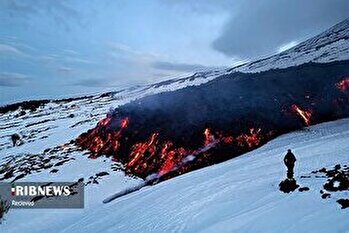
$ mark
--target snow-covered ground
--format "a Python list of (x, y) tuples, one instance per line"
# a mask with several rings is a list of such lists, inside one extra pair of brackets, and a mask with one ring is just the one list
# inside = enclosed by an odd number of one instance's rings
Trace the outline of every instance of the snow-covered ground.
[[(234, 72), (253, 73), (265, 71), (272, 69), (282, 69), (311, 62), (320, 63), (326, 63), (336, 61), (349, 60), (349, 19), (346, 19), (322, 33), (299, 44), (283, 52), (265, 58), (250, 62), (231, 68), (225, 68), (209, 71), (197, 72), (192, 75), (188, 73), (187, 76), (179, 77), (162, 83), (160, 90), (163, 91), (169, 91), (179, 89), (188, 86), (200, 85), (216, 78), (222, 75), (226, 75)], [(149, 90), (158, 92), (157, 85), (150, 85)]]
[[(0, 115), (0, 171), (14, 170), (12, 175), (7, 172), (0, 173), (0, 181), (12, 181), (17, 178), (21, 181), (76, 181), (83, 178), (85, 183), (89, 183), (85, 189), (85, 208), (80, 210), (22, 210), (18, 209), (9, 211), (0, 227), (0, 232), (155, 232), (173, 231), (192, 232), (204, 231), (210, 232), (345, 232), (349, 230), (348, 209), (342, 210), (335, 200), (341, 197), (349, 198), (348, 192), (333, 193), (330, 199), (322, 199), (320, 192), (326, 178), (299, 178), (323, 167), (331, 167), (338, 163), (346, 164), (349, 153), (349, 119), (341, 120), (310, 127), (306, 130), (292, 133), (279, 137), (260, 148), (230, 161), (189, 173), (129, 195), (108, 204), (102, 204), (103, 199), (116, 192), (140, 183), (140, 179), (128, 177), (119, 169), (120, 165), (102, 157), (94, 160), (87, 158), (84, 152), (78, 151), (69, 142), (88, 129), (94, 127), (97, 122), (104, 117), (108, 110), (142, 97), (204, 83), (223, 75), (236, 71), (251, 72), (293, 66), (309, 62), (327, 62), (349, 59), (349, 49), (348, 36), (349, 21), (348, 19), (316, 37), (278, 55), (232, 69), (225, 69), (201, 72), (156, 84), (128, 89), (108, 95), (98, 96), (65, 102), (52, 102), (34, 111), (25, 110), (25, 115), (20, 109)], [(288, 148), (293, 148), (298, 160), (296, 167), (296, 179), (301, 186), (308, 186), (310, 191), (285, 194), (278, 191), (278, 185), (285, 175), (282, 159), (283, 155)], [(21, 134), (24, 144), (16, 147), (11, 146), (10, 136), (15, 133)], [(110, 174), (101, 176), (101, 172)]]
[(310, 62), (323, 63), (334, 61), (346, 60), (349, 59), (349, 18), (322, 33), (291, 48), (281, 53), (259, 60), (247, 63), (231, 70), (251, 73), (264, 71), (272, 69), (280, 69), (299, 65)]
[[(322, 199), (320, 191), (327, 178), (317, 178), (310, 173), (323, 167), (330, 168), (337, 164), (348, 164), (349, 146), (349, 118), (310, 127), (302, 131), (293, 132), (275, 139), (258, 149), (234, 159), (180, 176), (151, 187), (147, 187), (139, 191), (116, 200), (108, 204), (102, 204), (103, 198), (118, 190), (136, 184), (137, 180), (130, 180), (126, 181), (122, 174), (110, 176), (100, 181), (98, 185), (87, 187), (86, 198), (86, 208), (81, 210), (10, 210), (5, 221), (0, 227), (5, 232), (188, 232), (347, 232), (349, 228), (349, 209), (341, 209), (336, 200), (340, 197), (349, 198), (349, 191), (333, 193), (330, 199)], [(296, 166), (295, 177), (299, 185), (309, 187), (311, 191), (305, 192), (296, 191), (287, 195), (278, 190), (278, 183), (285, 178), (285, 169), (282, 161), (284, 153), (288, 148), (292, 148), (298, 159)], [(94, 169), (90, 167), (91, 162), (85, 162), (86, 158), (76, 158), (79, 162), (79, 171)], [(103, 161), (93, 160), (97, 167), (104, 163)], [(66, 171), (61, 174), (72, 172), (71, 168), (65, 166)], [(300, 178), (310, 174), (311, 178)], [(41, 176), (47, 179), (52, 177)]]
[[(254, 61), (248, 62), (242, 65), (228, 69), (224, 68), (210, 71), (197, 72), (194, 74), (176, 78), (163, 83), (160, 88), (167, 91), (179, 89), (188, 86), (200, 85), (222, 75), (226, 75), (234, 72), (253, 73), (265, 71), (272, 69), (281, 69), (299, 65), (311, 62), (320, 63), (326, 63), (336, 61), (349, 60), (349, 19), (346, 19), (322, 33), (299, 44), (285, 51), (278, 54)], [(150, 85), (149, 89), (153, 91), (157, 89), (155, 85)]]

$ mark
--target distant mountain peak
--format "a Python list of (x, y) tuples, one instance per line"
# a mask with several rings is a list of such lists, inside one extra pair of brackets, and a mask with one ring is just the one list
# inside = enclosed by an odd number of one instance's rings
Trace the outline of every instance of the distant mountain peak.
[(248, 63), (231, 69), (231, 71), (236, 71), (250, 73), (266, 71), (272, 69), (280, 69), (299, 65), (310, 62), (324, 63), (349, 59), (349, 18), (335, 25), (324, 32), (301, 43), (281, 53), (259, 60)]

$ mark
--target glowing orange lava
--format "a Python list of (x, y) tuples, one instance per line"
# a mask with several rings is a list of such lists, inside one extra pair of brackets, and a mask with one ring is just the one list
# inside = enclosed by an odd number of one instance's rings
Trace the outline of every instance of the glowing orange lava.
[(311, 122), (311, 118), (312, 114), (310, 111), (303, 110), (295, 104), (292, 104), (291, 106), (291, 110), (296, 113), (299, 117), (301, 117), (306, 125), (309, 126)]
[(97, 123), (97, 127), (91, 130), (86, 133), (79, 136), (76, 141), (82, 148), (88, 148), (92, 153), (90, 158), (96, 158), (98, 154), (108, 153), (106, 152), (112, 151), (116, 152), (120, 146), (119, 142), (119, 138), (120, 138), (123, 131), (128, 125), (128, 118), (121, 119), (119, 130), (115, 131), (113, 130), (108, 133), (108, 126), (111, 121), (111, 117), (106, 117), (101, 120)]
[(344, 92), (347, 92), (349, 88), (349, 77), (346, 77), (342, 79), (342, 80), (337, 83), (336, 82), (336, 86), (340, 91)]
[(245, 144), (249, 147), (247, 148), (252, 148), (259, 145), (260, 143), (260, 138), (259, 134), (260, 134), (261, 130), (260, 128), (256, 130), (257, 129), (251, 128), (249, 132), (249, 134), (243, 134), (239, 136), (236, 138), (239, 146), (241, 147), (245, 145)]
[[(76, 141), (77, 145), (84, 149), (88, 149), (91, 153), (89, 158), (97, 158), (102, 155), (111, 155), (113, 161), (123, 162), (126, 171), (144, 178), (150, 174), (157, 174), (161, 176), (175, 170), (180, 166), (182, 170), (179, 173), (187, 171), (187, 167), (182, 166), (188, 157), (193, 156), (204, 155), (203, 158), (207, 158), (213, 154), (208, 152), (211, 148), (230, 145), (234, 148), (240, 148), (244, 150), (249, 150), (254, 148), (261, 143), (261, 128), (257, 129), (251, 128), (248, 133), (244, 133), (236, 136), (228, 135), (223, 137), (223, 133), (215, 132), (207, 127), (203, 132), (202, 145), (195, 149), (189, 149), (176, 145), (174, 141), (169, 141), (164, 138), (157, 132), (152, 133), (147, 140), (129, 145), (121, 145), (121, 143), (127, 143), (127, 136), (123, 135), (124, 131), (129, 125), (129, 120), (127, 117), (120, 120), (116, 125), (109, 116), (98, 122), (96, 127), (79, 136)], [(123, 146), (123, 150), (119, 149)]]

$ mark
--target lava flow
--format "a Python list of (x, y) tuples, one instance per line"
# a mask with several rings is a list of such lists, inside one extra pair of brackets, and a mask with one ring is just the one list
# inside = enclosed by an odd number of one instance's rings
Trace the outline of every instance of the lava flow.
[(349, 77), (346, 77), (344, 78), (338, 82), (337, 81), (336, 86), (340, 91), (344, 92), (348, 91), (349, 87)]
[[(174, 170), (176, 166), (188, 163), (188, 167), (182, 166), (180, 173), (190, 170), (189, 160), (184, 163), (191, 154), (197, 157), (215, 156), (215, 154), (209, 152), (211, 148), (229, 146), (229, 148), (239, 148), (246, 151), (251, 150), (261, 144), (263, 136), (260, 129), (251, 128), (249, 132), (234, 136), (225, 136), (221, 133), (212, 134), (211, 129), (207, 128), (203, 131), (202, 145), (195, 149), (189, 149), (182, 146), (176, 146), (174, 142), (161, 138), (158, 132), (151, 134), (148, 140), (130, 145), (127, 144), (127, 137), (123, 137), (123, 132), (128, 126), (129, 122), (128, 118), (121, 119), (115, 127), (111, 117), (108, 116), (97, 123), (97, 127), (81, 135), (77, 138), (76, 143), (83, 149), (88, 149), (91, 153), (91, 158), (95, 158), (102, 155), (112, 156), (112, 160), (120, 162), (124, 165), (126, 172), (145, 178), (151, 174), (158, 174), (159, 177)], [(119, 149), (123, 146), (129, 148), (127, 156), (122, 156)], [(207, 165), (204, 160), (200, 160), (202, 164), (198, 166)], [(208, 160), (214, 161), (214, 157)]]
[(292, 104), (291, 106), (291, 110), (296, 113), (299, 117), (301, 117), (304, 122), (307, 126), (309, 126), (311, 122), (311, 118), (312, 114), (311, 111), (303, 110), (295, 104)]
[(90, 158), (95, 158), (102, 154), (107, 154), (111, 152), (115, 152), (118, 151), (120, 145), (119, 140), (123, 131), (128, 125), (128, 118), (125, 118), (120, 121), (118, 130), (115, 130), (110, 127), (111, 123), (111, 117), (106, 117), (99, 121), (96, 127), (83, 134), (79, 136), (75, 142), (83, 148), (87, 148), (90, 150), (91, 154)]
[[(150, 175), (167, 179), (197, 169), (230, 159), (257, 148), (278, 135), (300, 129), (305, 126), (349, 116), (349, 99), (347, 95), (349, 88), (349, 80), (347, 67), (342, 64), (336, 64), (332, 67), (309, 64), (303, 67), (302, 76), (299, 76), (299, 69), (276, 70), (255, 74), (232, 73), (228, 76), (217, 79), (213, 82), (193, 88), (188, 87), (177, 91), (163, 93), (159, 95), (150, 95), (121, 106), (108, 113), (107, 117), (99, 121), (95, 127), (80, 135), (75, 141), (76, 145), (83, 150), (88, 150), (90, 158), (96, 158), (102, 156), (110, 157), (114, 161), (122, 164), (125, 172), (145, 179)], [(317, 72), (312, 72), (315, 66)], [(334, 74), (328, 78), (328, 73)]]

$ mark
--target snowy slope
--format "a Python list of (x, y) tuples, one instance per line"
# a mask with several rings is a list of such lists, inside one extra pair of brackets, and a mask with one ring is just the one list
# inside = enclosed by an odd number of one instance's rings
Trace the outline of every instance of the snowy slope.
[(290, 49), (278, 54), (262, 59), (250, 62), (231, 68), (225, 68), (203, 71), (192, 74), (189, 73), (169, 80), (158, 83), (136, 88), (131, 93), (141, 91), (147, 94), (154, 94), (166, 91), (172, 91), (190, 86), (196, 86), (210, 81), (220, 76), (229, 74), (234, 72), (253, 73), (265, 71), (272, 69), (280, 69), (299, 65), (310, 62), (325, 63), (336, 61), (349, 60), (349, 19), (346, 19), (324, 32)]
[[(179, 232), (315, 232), (343, 232), (348, 230), (349, 224), (347, 220), (349, 216), (349, 210), (342, 210), (335, 202), (335, 198), (324, 200), (320, 198), (319, 190), (325, 179), (310, 178), (306, 179), (298, 178), (302, 175), (309, 175), (311, 171), (324, 167), (331, 167), (338, 163), (348, 163), (349, 145), (349, 118), (335, 122), (327, 123), (311, 127), (305, 131), (288, 134), (274, 140), (261, 148), (230, 161), (181, 176), (118, 200), (86, 216), (82, 220), (67, 228), (63, 232), (87, 232), (91, 231), (106, 232)], [(279, 191), (277, 185), (284, 176), (285, 171), (282, 162), (282, 156), (287, 148), (293, 148), (298, 158), (296, 169), (296, 178), (301, 185), (310, 187), (310, 191), (305, 193), (296, 192), (291, 194), (284, 194)], [(349, 191), (335, 195), (349, 197)]]
[[(335, 200), (340, 197), (349, 197), (349, 191), (333, 193), (330, 199), (321, 199), (319, 192), (326, 178), (299, 178), (303, 176), (311, 175), (311, 171), (317, 170), (323, 167), (332, 167), (336, 164), (347, 164), (349, 151), (349, 119), (345, 119), (310, 127), (305, 130), (284, 135), (256, 150), (229, 161), (180, 176), (152, 187), (148, 187), (106, 205), (101, 203), (102, 197), (122, 188), (115, 178), (102, 181), (97, 188), (87, 192), (86, 197), (88, 204), (86, 209), (77, 211), (57, 210), (18, 210), (10, 210), (8, 217), (1, 227), (5, 232), (138, 232), (293, 232), (347, 232), (349, 225), (348, 219), (349, 215), (348, 209), (342, 210)], [(282, 156), (288, 148), (292, 148), (298, 158), (295, 177), (300, 185), (309, 187), (311, 191), (286, 194), (278, 191), (278, 183), (285, 178), (285, 171), (282, 161)]]
[[(231, 68), (224, 68), (184, 74), (165, 81), (153, 84), (120, 90), (121, 91), (114, 92), (114, 99), (119, 100), (117, 99), (123, 98), (129, 101), (149, 95), (156, 94), (163, 92), (172, 91), (191, 86), (197, 86), (210, 81), (218, 77), (235, 72), (253, 73), (257, 72), (266, 71), (272, 69), (280, 69), (299, 65), (310, 62), (326, 63), (329, 62), (347, 60), (349, 59), (349, 19), (346, 19), (324, 32), (290, 49), (283, 52), (267, 58), (254, 61)], [(94, 99), (98, 99), (98, 95), (96, 95)]]
[(310, 62), (324, 63), (349, 59), (349, 18), (343, 21), (324, 32), (290, 49), (276, 55), (260, 60), (248, 63), (233, 69), (234, 71), (247, 72), (259, 72), (278, 68), (280, 69), (299, 65)]
[[(349, 119), (312, 127), (310, 131), (298, 132), (280, 137), (257, 150), (241, 157), (215, 166), (191, 173), (143, 190), (107, 205), (101, 204), (104, 198), (115, 192), (140, 183), (139, 179), (125, 176), (120, 169), (120, 165), (104, 158), (91, 160), (82, 152), (77, 150), (69, 142), (88, 129), (94, 127), (99, 120), (104, 117), (108, 110), (145, 96), (202, 84), (223, 75), (238, 71), (253, 72), (296, 65), (311, 61), (326, 62), (348, 59), (348, 37), (349, 19), (328, 31), (279, 55), (232, 69), (225, 69), (201, 72), (156, 84), (127, 89), (107, 95), (89, 97), (68, 101), (54, 101), (33, 111), (25, 110), (25, 116), (20, 109), (0, 115), (0, 170), (9, 166), (15, 169), (13, 176), (4, 176), (8, 173), (0, 173), (0, 181), (11, 181), (23, 175), (19, 181), (76, 181), (83, 178), (86, 183), (91, 182), (86, 187), (86, 207), (82, 210), (10, 210), (4, 223), (0, 227), (5, 232), (53, 232), (64, 229), (68, 232), (112, 231), (123, 232), (149, 231), (153, 229), (159, 232), (167, 230), (200, 231), (210, 231), (214, 229), (233, 230), (237, 229), (246, 232), (258, 232), (264, 229), (288, 230), (293, 232), (298, 229), (292, 227), (311, 227), (317, 224), (326, 232), (330, 232), (328, 228), (322, 227), (348, 217), (348, 210), (340, 210), (334, 199), (324, 200), (320, 199), (319, 189), (324, 180), (300, 180), (300, 184), (309, 185), (311, 191), (306, 193), (282, 194), (277, 189), (277, 185), (283, 176), (284, 170), (280, 164), (281, 156), (288, 146), (295, 148), (295, 153), (299, 156), (298, 175), (308, 174), (313, 170), (343, 162), (348, 154), (349, 128)], [(23, 138), (23, 145), (12, 147), (9, 138), (14, 133), (19, 133)], [(290, 217), (296, 222), (289, 222), (284, 211), (290, 206), (294, 206), (294, 214)], [(341, 232), (347, 226), (344, 221), (335, 225)], [(33, 169), (31, 174), (22, 173), (28, 168)], [(98, 176), (102, 172), (109, 172), (107, 176)], [(266, 218), (269, 224), (263, 223)], [(277, 221), (282, 223), (276, 226)]]
[[(222, 75), (226, 75), (234, 72), (253, 73), (265, 71), (272, 69), (281, 69), (299, 65), (310, 62), (321, 63), (326, 63), (336, 61), (349, 60), (349, 19), (346, 19), (322, 33), (299, 44), (298, 45), (283, 52), (266, 58), (250, 62), (244, 64), (233, 68), (210, 71), (198, 72), (192, 75), (188, 75), (188, 77), (182, 77), (161, 83), (162, 88), (166, 90), (173, 90), (188, 86), (200, 85)], [(155, 84), (150, 87), (152, 89), (160, 86)]]

